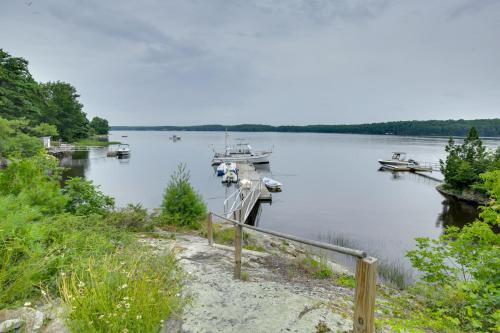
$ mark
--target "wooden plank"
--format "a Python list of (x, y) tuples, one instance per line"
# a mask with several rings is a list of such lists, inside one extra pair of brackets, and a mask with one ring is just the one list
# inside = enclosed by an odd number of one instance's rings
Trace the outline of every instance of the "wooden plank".
[(207, 226), (207, 233), (208, 243), (209, 245), (213, 245), (213, 217), (211, 211), (208, 215)]
[[(239, 179), (247, 179), (253, 182), (251, 183), (257, 182), (261, 182), (261, 178), (260, 174), (256, 170), (254, 164), (242, 163), (237, 164), (238, 171), (238, 175)], [(272, 196), (268, 189), (262, 184), (261, 190), (261, 194), (258, 200), (267, 201), (272, 201)]]
[[(234, 241), (235, 249), (235, 255), (234, 278), (236, 279), (241, 279), (241, 265), (242, 251), (243, 233), (243, 229), (241, 225), (240, 224), (236, 224), (234, 225), (235, 233), (235, 237)], [(237, 211), (236, 213), (235, 211), (236, 219), (238, 221), (242, 220), (241, 211)]]
[(376, 291), (376, 281), (377, 259), (372, 257), (367, 257), (357, 259), (356, 274), (355, 273), (356, 281), (353, 326), (353, 333), (371, 333), (375, 332), (374, 314)]

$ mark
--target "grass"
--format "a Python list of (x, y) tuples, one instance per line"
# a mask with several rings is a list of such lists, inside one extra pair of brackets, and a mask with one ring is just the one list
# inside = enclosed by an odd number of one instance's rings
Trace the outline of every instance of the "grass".
[(254, 251), (261, 252), (265, 252), (265, 248), (263, 246), (254, 244), (247, 244), (243, 246), (244, 249)]
[[(400, 289), (404, 289), (411, 285), (413, 281), (413, 276), (411, 270), (406, 267), (403, 262), (396, 260), (391, 260), (378, 255), (376, 251), (369, 251), (370, 255), (378, 258), (378, 264), (377, 271), (379, 279), (388, 285)], [(329, 234), (323, 239), (331, 244), (351, 248), (358, 249), (363, 247), (356, 241), (340, 234)], [(351, 260), (351, 264), (354, 268), (355, 262)]]
[(84, 139), (81, 139), (72, 143), (76, 146), (93, 146), (104, 147), (112, 145), (120, 144), (120, 142), (118, 141), (103, 141), (93, 138), (88, 138)]
[(248, 281), (249, 279), (249, 273), (245, 271), (241, 273), (241, 277), (242, 281)]
[(174, 255), (170, 253), (162, 256), (155, 256), (145, 249), (138, 249), (134, 251), (119, 253), (103, 257), (99, 260), (89, 259), (87, 265), (82, 269), (69, 274), (61, 273), (60, 293), (66, 306), (69, 310), (67, 322), (71, 330), (75, 332), (158, 332), (164, 321), (173, 313), (179, 311), (185, 301), (181, 295), (181, 274)]
[(302, 258), (298, 263), (299, 268), (300, 268), (309, 274), (319, 279), (325, 279), (332, 278), (334, 274), (332, 268), (329, 266), (325, 257), (321, 257), (319, 261), (314, 258), (309, 256)]

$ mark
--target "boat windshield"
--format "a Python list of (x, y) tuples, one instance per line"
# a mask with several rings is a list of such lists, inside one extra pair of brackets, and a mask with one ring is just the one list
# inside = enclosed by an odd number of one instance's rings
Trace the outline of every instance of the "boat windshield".
[(406, 153), (402, 152), (393, 152), (393, 154), (392, 159), (395, 160), (405, 160), (405, 157)]

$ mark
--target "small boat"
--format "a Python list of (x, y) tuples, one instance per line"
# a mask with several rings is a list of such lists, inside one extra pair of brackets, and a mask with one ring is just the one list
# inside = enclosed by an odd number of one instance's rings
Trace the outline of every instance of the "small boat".
[(388, 165), (391, 166), (406, 166), (410, 165), (414, 166), (418, 166), (419, 164), (418, 162), (412, 159), (406, 159), (406, 153), (402, 152), (393, 152), (392, 158), (389, 160), (378, 160), (379, 163), (384, 166)]
[(267, 177), (263, 177), (262, 180), (262, 181), (267, 188), (274, 191), (281, 191), (281, 186), (282, 188), (283, 184), (275, 180), (271, 179)]
[(130, 151), (130, 146), (127, 144), (120, 144), (118, 147), (118, 148), (116, 151), (117, 156), (120, 157), (127, 156), (129, 155), (131, 150)]
[(129, 136), (127, 135), (122, 135), (123, 138), (127, 138)]
[(229, 171), (232, 171), (236, 173), (238, 172), (237, 168), (236, 163), (226, 162), (225, 163), (221, 163), (217, 168), (217, 176), (222, 176)]
[(174, 142), (182, 139), (181, 138), (181, 137), (174, 134), (173, 136), (172, 136), (168, 138)]
[(236, 172), (229, 170), (223, 175), (222, 179), (222, 183), (226, 183), (228, 184), (233, 183), (237, 183), (238, 181), (238, 177), (236, 173)]

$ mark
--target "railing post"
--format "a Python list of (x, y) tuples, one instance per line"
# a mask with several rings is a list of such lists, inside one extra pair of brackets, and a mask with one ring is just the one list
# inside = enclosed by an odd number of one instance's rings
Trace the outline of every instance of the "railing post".
[(213, 216), (211, 212), (208, 213), (207, 228), (207, 233), (208, 243), (209, 245), (213, 245)]
[(357, 258), (356, 275), (355, 273), (356, 283), (354, 310), (353, 327), (353, 333), (375, 333), (374, 316), (376, 289), (376, 281), (377, 259), (372, 257)]
[[(242, 245), (243, 227), (240, 225), (236, 224), (234, 225), (235, 231), (235, 237), (234, 241), (235, 249), (235, 256), (234, 277), (236, 279), (241, 279), (241, 267), (242, 249)], [(239, 211), (235, 211), (235, 220), (239, 221), (241, 223), (242, 218), (242, 214), (241, 210), (237, 210)]]

